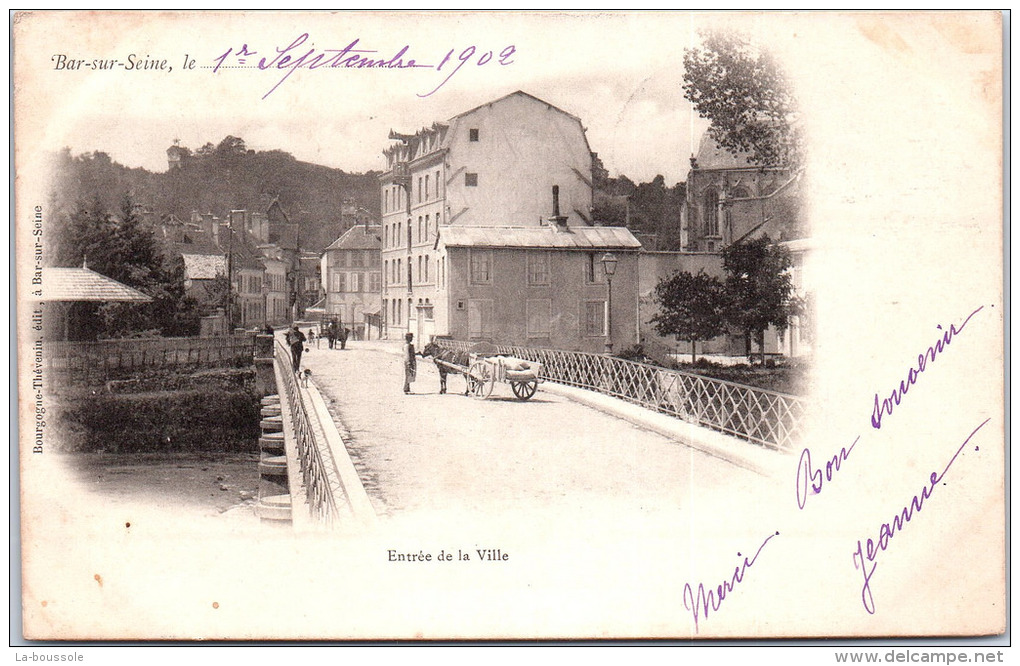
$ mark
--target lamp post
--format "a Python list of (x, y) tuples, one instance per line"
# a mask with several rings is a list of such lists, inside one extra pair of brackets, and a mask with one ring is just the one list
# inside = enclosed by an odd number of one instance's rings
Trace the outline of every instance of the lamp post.
[(611, 355), (613, 350), (612, 333), (612, 279), (615, 274), (618, 260), (611, 252), (607, 252), (602, 256), (601, 260), (607, 280), (607, 332), (605, 349), (606, 355)]

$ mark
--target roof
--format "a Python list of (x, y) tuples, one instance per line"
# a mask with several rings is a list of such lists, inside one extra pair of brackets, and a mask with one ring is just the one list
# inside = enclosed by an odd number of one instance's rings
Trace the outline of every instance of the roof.
[(450, 226), (441, 228), (439, 241), (449, 247), (534, 248), (571, 250), (604, 249), (625, 250), (638, 250), (642, 245), (626, 227), (570, 227), (565, 231), (546, 226), (524, 227), (494, 227)]
[(453, 116), (450, 120), (451, 122), (459, 118), (470, 114), (486, 106), (497, 104), (509, 98), (516, 96), (522, 96), (546, 106), (551, 110), (554, 110), (580, 122), (580, 118), (561, 109), (535, 96), (520, 90), (518, 90), (497, 99), (479, 105), (469, 110)]
[(380, 235), (381, 233), (381, 226), (373, 225), (366, 227), (360, 225), (351, 228), (342, 234), (332, 243), (325, 250), (376, 250), (381, 249), (382, 243)]
[(185, 277), (188, 279), (215, 279), (218, 275), (225, 276), (227, 271), (226, 266), (226, 257), (221, 255), (198, 254), (182, 253), (182, 257), (185, 265)]
[(741, 150), (735, 155), (720, 145), (706, 132), (702, 137), (697, 156), (697, 169), (702, 170), (736, 168), (745, 168), (755, 166), (749, 159), (750, 153)]
[(83, 301), (106, 302), (152, 302), (151, 298), (143, 293), (108, 277), (85, 268), (49, 267), (43, 270), (43, 295), (37, 299), (43, 301), (55, 301), (76, 302)]

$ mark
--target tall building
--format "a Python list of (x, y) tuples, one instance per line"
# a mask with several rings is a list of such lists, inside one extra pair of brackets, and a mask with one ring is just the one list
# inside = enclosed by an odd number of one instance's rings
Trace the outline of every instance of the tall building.
[[(580, 118), (519, 90), (411, 134), (390, 132), (392, 144), (384, 151), (387, 170), (380, 176), (382, 217), (383, 319), (387, 336), (396, 339), (411, 331), (422, 342), (438, 334), (463, 339), (602, 351), (609, 340), (619, 345), (636, 343), (636, 281), (638, 242), (626, 228), (595, 227), (592, 220), (592, 156)], [(609, 251), (617, 261), (611, 314), (602, 257)]]
[(364, 224), (349, 229), (327, 247), (323, 255), (322, 268), (326, 294), (324, 308), (326, 317), (336, 318), (352, 331), (357, 338), (363, 339), (379, 337), (378, 325), (381, 308), (382, 284), (381, 257), (380, 252), (382, 244), (381, 226)]

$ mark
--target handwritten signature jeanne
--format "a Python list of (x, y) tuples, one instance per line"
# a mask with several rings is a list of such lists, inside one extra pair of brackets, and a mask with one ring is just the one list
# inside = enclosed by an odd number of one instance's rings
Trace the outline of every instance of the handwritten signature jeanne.
[[(974, 429), (956, 451), (941, 473), (931, 472), (928, 484), (916, 495), (888, 522), (880, 524), (877, 539), (858, 540), (856, 550), (853, 554), (854, 567), (863, 574), (862, 603), (869, 614), (875, 614), (875, 603), (871, 587), (871, 580), (877, 567), (877, 556), (888, 548), (892, 537), (903, 531), (905, 527), (921, 509), (970, 441), (990, 419), (986, 419)], [(875, 393), (871, 424), (876, 431), (881, 428), (883, 418), (891, 418), (895, 406), (900, 406), (911, 387), (917, 384), (930, 364), (943, 354), (955, 337), (962, 332), (973, 317), (983, 310), (983, 306), (971, 311), (958, 327), (954, 323), (946, 330), (939, 324), (940, 337), (917, 357), (917, 363), (909, 368), (904, 379), (885, 397), (879, 393)], [(861, 439), (858, 435), (849, 446), (841, 448), (838, 454), (826, 459), (824, 467), (814, 468), (810, 448), (803, 449), (797, 466), (796, 496), (799, 509), (804, 510), (809, 494), (820, 494), (826, 483), (832, 481)]]
[[(991, 419), (986, 419), (972, 431), (950, 459), (941, 473), (931, 472), (928, 485), (921, 489), (920, 495), (915, 495), (891, 521), (880, 526), (877, 539), (868, 538), (864, 545), (859, 539), (853, 557), (855, 568), (862, 572), (864, 580), (862, 591), (862, 603), (869, 614), (875, 614), (875, 605), (870, 582), (877, 567), (876, 559), (880, 551), (884, 551), (888, 548), (890, 540), (905, 527), (906, 523), (910, 522), (916, 513), (921, 511), (926, 500), (930, 498), (933, 492), (974, 436)], [(870, 569), (866, 563), (871, 563)]]
[(261, 99), (265, 99), (299, 69), (315, 70), (320, 69), (413, 69), (432, 70), (446, 76), (428, 92), (416, 94), (419, 98), (429, 97), (445, 85), (466, 65), (473, 62), (475, 67), (484, 67), (488, 65), (508, 66), (514, 63), (515, 45), (507, 45), (497, 52), (470, 45), (458, 51), (451, 47), (436, 64), (427, 64), (410, 56), (410, 45), (406, 45), (389, 55), (374, 49), (360, 48), (360, 38), (355, 39), (342, 48), (327, 48), (319, 49), (304, 46), (309, 39), (309, 33), (303, 33), (286, 46), (273, 48), (268, 57), (262, 57), (253, 65), (248, 65), (249, 60), (260, 53), (245, 43), (238, 49), (231, 47), (214, 59), (213, 74), (224, 68), (255, 68), (265, 71), (274, 71), (284, 73)]

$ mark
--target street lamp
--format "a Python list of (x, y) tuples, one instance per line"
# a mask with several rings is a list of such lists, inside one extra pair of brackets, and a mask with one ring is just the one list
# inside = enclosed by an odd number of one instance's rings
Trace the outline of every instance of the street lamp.
[(611, 252), (607, 252), (602, 256), (601, 260), (607, 280), (607, 327), (606, 354), (611, 355), (613, 350), (612, 335), (612, 278), (615, 274), (618, 260)]

